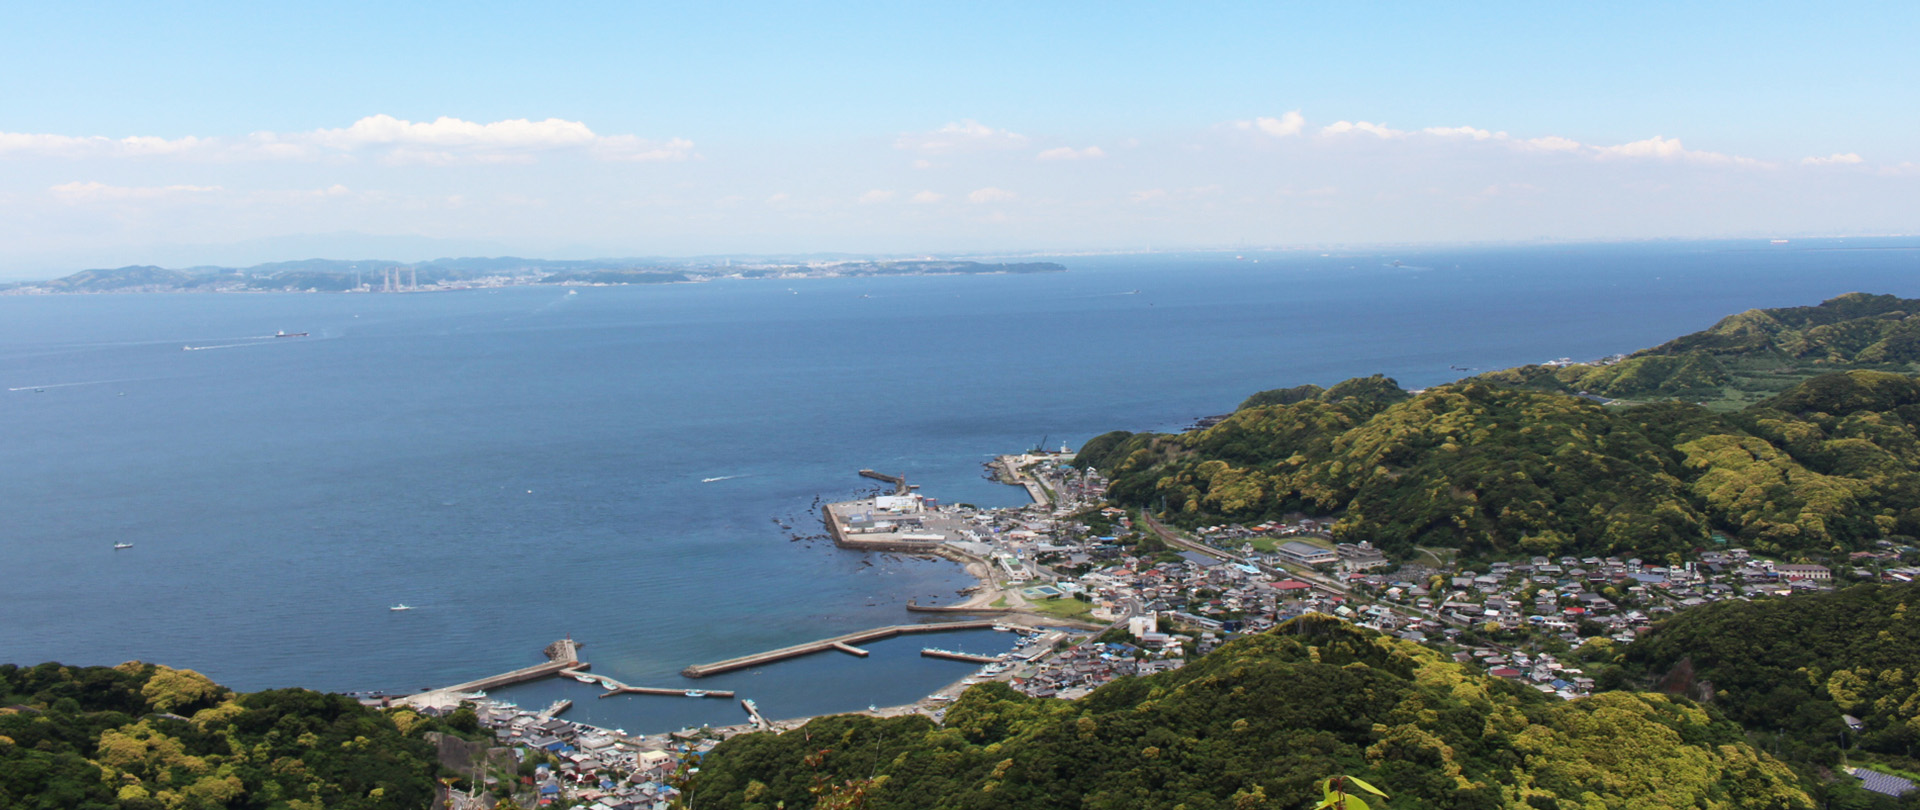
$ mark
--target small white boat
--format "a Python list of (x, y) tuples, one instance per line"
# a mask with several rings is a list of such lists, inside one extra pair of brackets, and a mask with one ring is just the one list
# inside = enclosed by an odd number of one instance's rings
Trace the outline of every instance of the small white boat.
[(599, 679), (586, 675), (578, 675), (573, 678), (579, 682), (585, 684), (597, 684)]
[(113, 548), (116, 550), (130, 548), (134, 545), (132, 543), (118, 542), (113, 544)]
[(705, 697), (707, 693), (703, 690), (693, 689), (684, 691), (684, 695), (688, 697)]
[(408, 611), (413, 609), (412, 607), (403, 603), (399, 603), (390, 607), (389, 610), (393, 612)]

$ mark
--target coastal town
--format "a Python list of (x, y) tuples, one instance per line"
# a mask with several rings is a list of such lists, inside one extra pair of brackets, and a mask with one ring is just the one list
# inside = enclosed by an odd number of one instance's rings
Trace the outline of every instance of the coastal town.
[[(1823, 563), (1766, 559), (1718, 538), (1692, 561), (1568, 556), (1462, 563), (1447, 549), (1421, 549), (1415, 560), (1394, 561), (1368, 541), (1337, 542), (1329, 520), (1305, 516), (1261, 524), (1205, 526), (1188, 533), (1105, 501), (1107, 482), (1098, 472), (1074, 466), (1074, 454), (1066, 448), (1001, 456), (987, 466), (992, 478), (1026, 490), (1030, 504), (1000, 509), (941, 503), (898, 476), (862, 469), (861, 475), (891, 486), (859, 499), (822, 505), (822, 521), (836, 547), (860, 551), (945, 558), (962, 564), (978, 582), (949, 604), (910, 602), (906, 610), (925, 622), (883, 627), (686, 669), (688, 678), (834, 650), (864, 656), (857, 643), (918, 632), (989, 627), (1019, 634), (1015, 650), (992, 657), (925, 647), (921, 654), (980, 664), (972, 674), (909, 705), (867, 709), (874, 716), (921, 714), (940, 722), (948, 705), (970, 686), (994, 680), (1033, 697), (1073, 700), (1117, 678), (1175, 670), (1239, 634), (1258, 633), (1305, 614), (1325, 614), (1434, 648), (1458, 662), (1566, 700), (1615, 686), (1591, 678), (1582, 665), (1611, 657), (1668, 614), (1719, 601), (1782, 597), (1833, 589), (1837, 580), (1910, 581), (1920, 576), (1916, 549), (1890, 544)], [(477, 727), (492, 733), (519, 783), (506, 787), (528, 807), (571, 806), (602, 810), (665, 810), (707, 750), (737, 734), (796, 729), (812, 717), (765, 719), (748, 698), (744, 724), (637, 735), (562, 719), (567, 700), (537, 711), (487, 697), (482, 687), (539, 677), (568, 676), (609, 690), (667, 694), (588, 674), (570, 638), (547, 649), (548, 664), (405, 698), (368, 697), (369, 705), (404, 706), (441, 718), (469, 710)], [(483, 806), (449, 793), (449, 805), (464, 810)], [(494, 774), (475, 779), (474, 786), (502, 790)], [(688, 689), (687, 697), (734, 696)], [(451, 768), (465, 756), (455, 744)]]

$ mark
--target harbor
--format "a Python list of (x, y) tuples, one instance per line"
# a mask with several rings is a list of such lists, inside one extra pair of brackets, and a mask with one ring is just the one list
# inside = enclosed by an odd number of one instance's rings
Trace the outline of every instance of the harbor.
[[(901, 477), (862, 468), (857, 474), (889, 486), (853, 501), (815, 504), (827, 534), (839, 548), (892, 555), (904, 551), (922, 560), (943, 559), (961, 563), (975, 584), (958, 590), (959, 601), (926, 605), (916, 596), (899, 608), (923, 621), (882, 625), (686, 667), (677, 673), (689, 681), (724, 676), (716, 689), (679, 685), (638, 685), (598, 672), (582, 654), (583, 644), (568, 636), (543, 648), (544, 662), (398, 698), (394, 704), (447, 713), (465, 702), (547, 705), (535, 720), (547, 720), (568, 709), (604, 719), (615, 714), (577, 707), (629, 696), (736, 700), (747, 713), (746, 722), (736, 725), (699, 724), (720, 737), (752, 730), (782, 730), (803, 723), (820, 710), (778, 703), (779, 713), (770, 717), (755, 699), (767, 701), (770, 695), (747, 688), (765, 667), (786, 664), (780, 671), (787, 679), (802, 673), (834, 671), (843, 683), (867, 667), (881, 678), (905, 665), (908, 657), (929, 662), (916, 667), (961, 664), (975, 668), (945, 688), (902, 702), (898, 690), (870, 686), (874, 701), (867, 711), (885, 716), (916, 712), (938, 719), (964, 688), (984, 680), (1023, 677), (1062, 647), (1110, 624), (1060, 610), (1085, 603), (1062, 600), (1045, 569), (1009, 552), (1023, 548), (1024, 526), (1056, 509), (1072, 507), (1077, 494), (1070, 485), (1033, 474), (1036, 453), (997, 458), (992, 466), (997, 481), (1022, 487), (1036, 503), (1007, 510), (944, 506)], [(1014, 634), (1011, 646), (988, 641), (984, 650), (974, 644), (900, 647), (889, 641), (938, 633), (963, 634), (982, 630)], [(568, 681), (595, 688), (597, 699), (579, 705)], [(673, 709), (668, 716), (708, 717), (707, 711)], [(811, 663), (796, 663), (820, 653), (835, 654)], [(1056, 496), (1069, 501), (1056, 507)]]

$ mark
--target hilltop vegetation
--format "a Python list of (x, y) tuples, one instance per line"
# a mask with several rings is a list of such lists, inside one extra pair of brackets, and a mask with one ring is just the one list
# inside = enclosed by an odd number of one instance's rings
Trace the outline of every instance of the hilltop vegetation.
[[(1753, 731), (1784, 738), (1774, 749), (1791, 758), (1829, 765), (1838, 762), (1843, 741), (1858, 751), (1896, 758), (1909, 770), (1920, 764), (1920, 640), (1920, 585), (1862, 585), (1833, 592), (1751, 602), (1727, 601), (1684, 611), (1658, 625), (1648, 636), (1627, 647), (1621, 663), (1642, 684), (1701, 696)], [(1841, 715), (1857, 716), (1864, 728), (1850, 733)]]
[(346, 697), (291, 688), (239, 695), (192, 671), (132, 662), (115, 667), (68, 667), (50, 663), (28, 668), (0, 664), (0, 807), (28, 810), (210, 810), (217, 808), (412, 810), (429, 806), (435, 794), (435, 750), (420, 738), (429, 722), (409, 712), (383, 716)]
[(1314, 395), (1261, 396), (1211, 429), (1182, 435), (1108, 433), (1086, 443), (1077, 463), (1099, 468), (1114, 478), (1109, 496), (1118, 503), (1158, 510), (1185, 527), (1227, 522), (1256, 523), (1297, 512), (1339, 515), (1334, 534), (1407, 555), (1415, 545), (1457, 547), (1478, 556), (1621, 554), (1662, 558), (1702, 547), (1716, 531), (1769, 555), (1829, 554), (1859, 548), (1883, 537), (1920, 537), (1920, 382), (1884, 372), (1856, 371), (1819, 376), (1735, 414), (1721, 414), (1681, 402), (1607, 408), (1581, 398), (1498, 386), (1476, 379), (1408, 396), (1384, 377), (1350, 381)]
[(1567, 393), (1586, 391), (1604, 397), (1631, 399), (1677, 399), (1710, 403), (1727, 409), (1754, 402), (1812, 376), (1842, 369), (1870, 369), (1901, 372), (1920, 372), (1920, 300), (1851, 292), (1814, 306), (1751, 310), (1727, 317), (1710, 328), (1631, 355), (1611, 365), (1579, 364), (1557, 367), (1533, 365), (1481, 374), (1480, 379), (1500, 384)]
[(1746, 744), (1739, 728), (1682, 698), (1615, 692), (1563, 703), (1505, 681), (1470, 673), (1430, 649), (1310, 615), (1265, 634), (1238, 639), (1176, 671), (1114, 682), (1075, 702), (1026, 697), (996, 682), (971, 688), (952, 706), (942, 728), (919, 716), (884, 719), (856, 716), (823, 717), (794, 732), (737, 736), (708, 755), (690, 796), (695, 807), (751, 810), (813, 807), (922, 808), (1181, 808), (1199, 810), (1303, 807), (1319, 796), (1313, 782), (1334, 774), (1357, 775), (1393, 794), (1375, 807), (1569, 810), (1609, 808), (1811, 808), (1812, 802), (1789, 769)]

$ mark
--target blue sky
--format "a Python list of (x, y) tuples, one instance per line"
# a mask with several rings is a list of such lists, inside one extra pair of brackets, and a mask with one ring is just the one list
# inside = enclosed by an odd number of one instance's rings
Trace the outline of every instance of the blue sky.
[(0, 35), (0, 272), (17, 276), (105, 263), (221, 261), (317, 248), (581, 255), (813, 251), (944, 252), (1199, 246), (1880, 233), (1920, 231), (1919, 6), (1912, 4), (1171, 4), (390, 4), (78, 4), (13, 8)]

